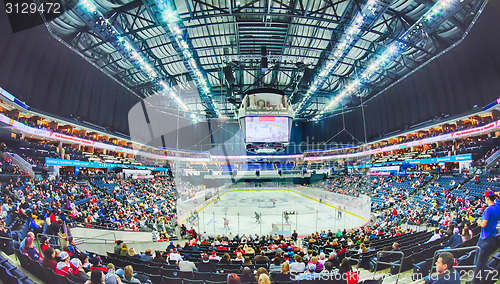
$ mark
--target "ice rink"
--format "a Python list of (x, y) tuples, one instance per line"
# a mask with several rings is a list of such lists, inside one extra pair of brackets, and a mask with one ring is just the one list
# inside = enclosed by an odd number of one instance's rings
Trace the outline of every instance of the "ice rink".
[[(198, 210), (198, 222), (186, 223), (188, 227), (192, 226), (201, 233), (205, 231), (210, 234), (247, 234), (267, 234), (274, 233), (277, 229), (285, 235), (289, 235), (296, 229), (299, 235), (308, 234), (316, 231), (325, 230), (350, 229), (364, 225), (368, 220), (345, 208), (339, 217), (338, 206), (334, 203), (327, 204), (316, 198), (306, 196), (298, 192), (281, 189), (245, 189), (243, 190), (230, 190), (222, 193), (219, 200), (214, 200)], [(294, 211), (295, 215), (288, 215), (288, 223), (282, 212), (286, 211)], [(227, 218), (229, 225), (224, 227), (224, 218)], [(256, 219), (256, 213), (261, 215), (259, 223)]]

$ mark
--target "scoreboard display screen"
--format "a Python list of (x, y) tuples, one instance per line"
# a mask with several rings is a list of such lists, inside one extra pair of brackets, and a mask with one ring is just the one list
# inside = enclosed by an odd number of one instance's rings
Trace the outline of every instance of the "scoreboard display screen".
[(247, 143), (285, 143), (289, 142), (289, 117), (261, 116), (251, 116), (249, 117), (245, 117), (245, 139)]

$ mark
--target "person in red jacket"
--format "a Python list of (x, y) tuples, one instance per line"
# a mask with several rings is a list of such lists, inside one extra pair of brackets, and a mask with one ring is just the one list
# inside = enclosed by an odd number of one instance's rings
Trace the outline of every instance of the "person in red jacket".
[(55, 272), (60, 275), (64, 276), (68, 276), (72, 271), (69, 264), (70, 260), (70, 257), (68, 253), (69, 252), (63, 251), (60, 253), (60, 257), (61, 261), (57, 263)]

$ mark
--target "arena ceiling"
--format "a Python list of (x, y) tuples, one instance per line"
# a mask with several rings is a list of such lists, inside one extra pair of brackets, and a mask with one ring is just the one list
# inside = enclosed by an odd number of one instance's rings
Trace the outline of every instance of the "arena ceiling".
[(180, 109), (195, 120), (210, 117), (235, 118), (235, 111), (242, 96), (248, 90), (265, 87), (276, 88), (289, 95), (299, 119), (316, 120), (329, 116), (341, 107), (355, 107), (380, 94), (383, 90), (456, 44), (465, 36), (487, 0), (225, 0), (81, 0), (66, 2), (64, 14), (46, 24), (51, 34), (142, 99), (160, 93), (169, 98), (171, 107)]

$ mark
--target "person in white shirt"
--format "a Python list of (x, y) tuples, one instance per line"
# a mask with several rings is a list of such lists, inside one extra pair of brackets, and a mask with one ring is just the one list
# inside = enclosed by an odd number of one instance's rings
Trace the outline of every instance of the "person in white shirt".
[(204, 240), (208, 240), (209, 238), (209, 234), (205, 232), (204, 232), (202, 236), (203, 241)]
[(193, 262), (189, 261), (189, 255), (187, 254), (185, 254), (182, 261), (180, 261), (178, 265), (179, 267), (179, 271), (184, 272), (192, 272), (197, 271), (197, 267), (196, 266)]
[(215, 250), (213, 250), (209, 258), (209, 260), (211, 260), (220, 261), (221, 259), (221, 257), (217, 256), (217, 254)]
[(290, 272), (293, 273), (301, 273), (305, 271), (305, 263), (302, 262), (302, 258), (300, 255), (296, 254), (295, 256), (294, 254), (294, 262), (289, 265), (290, 267)]
[(435, 229), (435, 233), (434, 234), (426, 243), (428, 243), (432, 242), (441, 238), (441, 235), (439, 230), (437, 229)]
[(178, 253), (177, 249), (173, 248), (175, 249), (172, 249), (169, 255), (169, 261), (173, 261), (178, 262), (182, 260), (182, 258), (180, 254)]

